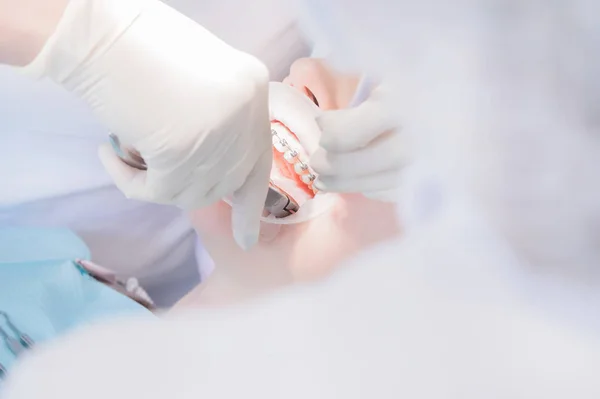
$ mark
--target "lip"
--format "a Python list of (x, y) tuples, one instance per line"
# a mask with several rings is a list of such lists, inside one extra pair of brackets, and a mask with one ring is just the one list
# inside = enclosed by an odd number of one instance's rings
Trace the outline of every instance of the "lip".
[(314, 94), (308, 87), (304, 86), (304, 89), (305, 93), (312, 102), (318, 107), (319, 107), (319, 103), (315, 95)]

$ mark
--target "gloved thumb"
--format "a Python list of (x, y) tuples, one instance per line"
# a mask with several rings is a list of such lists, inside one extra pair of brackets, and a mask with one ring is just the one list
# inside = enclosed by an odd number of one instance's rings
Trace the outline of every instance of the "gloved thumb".
[(242, 249), (247, 250), (256, 244), (258, 240), (260, 231), (260, 222), (263, 212), (268, 190), (272, 163), (272, 153), (270, 147), (259, 159), (254, 168), (242, 186), (233, 194), (232, 201), (232, 223), (233, 235), (236, 242)]
[(329, 152), (336, 153), (350, 152), (363, 148), (384, 132), (392, 130), (397, 127), (395, 119), (389, 112), (380, 93), (374, 92), (372, 96), (357, 107), (338, 110), (328, 111), (316, 119), (322, 133), (320, 141), (320, 147)]
[(98, 152), (99, 157), (105, 169), (112, 179), (117, 187), (127, 198), (134, 199), (143, 199), (143, 193), (145, 188), (146, 172), (129, 166), (120, 159), (114, 151), (113, 147), (108, 143), (104, 143), (99, 147)]

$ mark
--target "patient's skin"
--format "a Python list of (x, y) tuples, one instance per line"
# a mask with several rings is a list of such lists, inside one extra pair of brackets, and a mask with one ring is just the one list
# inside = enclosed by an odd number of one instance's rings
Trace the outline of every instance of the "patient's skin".
[(324, 60), (312, 58), (303, 58), (294, 62), (291, 67), (289, 74), (282, 82), (291, 86), (299, 90), (310, 98), (316, 97), (319, 107), (325, 111), (346, 108), (349, 104), (359, 83), (359, 79), (357, 76), (344, 74), (338, 72), (329, 67)]
[[(205, 247), (215, 262), (216, 268), (208, 280), (182, 299), (174, 308), (210, 306), (225, 304), (248, 298), (288, 284), (322, 278), (335, 269), (339, 263), (368, 246), (391, 238), (400, 233), (394, 205), (368, 199), (359, 194), (337, 195), (337, 201), (331, 209), (320, 216), (305, 223), (283, 226), (274, 239), (260, 242), (247, 253), (238, 247), (232, 237), (231, 224), (231, 207), (223, 202), (192, 213), (191, 219)], [(320, 60), (301, 59), (292, 66), (290, 76), (284, 80), (310, 97), (314, 94), (320, 106), (336, 110), (339, 104), (347, 105), (352, 97), (359, 79), (336, 74)], [(274, 225), (263, 225), (272, 230)]]

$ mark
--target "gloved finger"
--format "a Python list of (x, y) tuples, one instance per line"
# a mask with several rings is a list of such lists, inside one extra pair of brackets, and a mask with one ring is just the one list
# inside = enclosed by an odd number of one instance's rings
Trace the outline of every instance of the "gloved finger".
[(329, 111), (317, 118), (317, 122), (322, 132), (320, 143), (321, 147), (330, 152), (350, 152), (364, 147), (384, 132), (389, 131), (397, 127), (395, 121), (388, 113), (386, 109), (379, 102), (374, 99), (370, 99), (357, 107), (353, 108), (331, 111)]
[(396, 132), (391, 131), (379, 136), (366, 147), (350, 152), (330, 152), (320, 147), (311, 157), (309, 163), (312, 169), (320, 176), (328, 176), (337, 175), (346, 177), (353, 176), (365, 176), (400, 167), (408, 162), (408, 155), (410, 152), (406, 147), (404, 137)]
[[(303, 148), (310, 154), (317, 150), (321, 133), (320, 128), (316, 122), (316, 117), (322, 113), (320, 109), (297, 90), (284, 84), (272, 81), (269, 85), (269, 113), (270, 119), (279, 121), (293, 132), (303, 132), (303, 134), (297, 136)], [(289, 112), (292, 108), (296, 112)]]
[(185, 185), (183, 190), (178, 194), (172, 197), (171, 200), (165, 203), (175, 204), (181, 209), (189, 211), (200, 209), (214, 204), (222, 198), (214, 195), (214, 192), (206, 192), (203, 184), (193, 184)]
[(263, 153), (243, 185), (233, 194), (232, 201), (232, 224), (234, 239), (240, 247), (246, 250), (250, 248), (257, 243), (259, 237), (260, 227), (260, 221), (263, 211), (269, 185), (270, 174), (272, 163), (272, 152), (270, 148)]
[[(215, 184), (209, 173), (202, 169), (198, 168), (192, 173), (190, 173), (190, 177), (180, 181), (177, 185), (180, 188), (178, 193), (174, 195), (170, 194), (166, 186), (161, 190), (161, 194), (172, 199), (167, 203), (177, 204), (177, 206), (185, 210), (197, 210), (212, 205), (231, 193), (226, 191), (227, 185), (223, 185)], [(170, 179), (162, 184), (165, 186), (173, 183), (174, 179)], [(221, 180), (232, 181), (228, 179), (224, 179), (222, 175)], [(153, 183), (157, 184), (158, 180)]]
[(261, 223), (259, 238), (259, 242), (264, 243), (269, 243), (275, 240), (278, 236), (283, 226), (279, 224)]
[(402, 169), (393, 169), (382, 173), (366, 176), (355, 176), (346, 178), (341, 176), (319, 176), (313, 185), (320, 191), (326, 192), (349, 193), (361, 193), (392, 189), (399, 185), (399, 180), (402, 174)]
[(140, 170), (129, 166), (118, 157), (109, 143), (105, 143), (99, 146), (98, 153), (99, 157), (105, 169), (112, 179), (117, 187), (127, 198), (140, 200), (144, 199), (146, 177), (146, 171)]
[(399, 186), (394, 188), (385, 190), (372, 191), (368, 192), (364, 192), (363, 195), (367, 198), (379, 201), (393, 203), (398, 203), (400, 200), (401, 190)]
[[(212, 198), (212, 201), (205, 201), (207, 194), (207, 186), (212, 183), (211, 178), (213, 176), (207, 174), (205, 168), (198, 167), (193, 157), (187, 157), (183, 156), (178, 158), (174, 157), (166, 161), (153, 159), (148, 161), (148, 168), (146, 176), (146, 195), (152, 202), (176, 205), (181, 208), (187, 210), (197, 209), (214, 203), (222, 197)], [(161, 165), (156, 167), (155, 164)]]

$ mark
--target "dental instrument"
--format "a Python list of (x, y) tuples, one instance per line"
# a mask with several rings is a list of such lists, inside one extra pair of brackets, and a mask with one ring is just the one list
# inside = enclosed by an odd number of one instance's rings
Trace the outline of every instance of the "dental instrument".
[(16, 335), (21, 346), (26, 349), (30, 349), (34, 346), (34, 341), (28, 334), (24, 333), (19, 329), (18, 329), (9, 316), (6, 312), (0, 310), (0, 314), (4, 319), (6, 324), (11, 331)]
[(291, 215), (296, 213), (299, 208), (298, 204), (289, 196), (284, 193), (276, 187), (269, 187), (269, 188), (265, 202), (265, 209), (269, 214), (277, 218), (284, 218)]
[(117, 155), (123, 162), (132, 167), (141, 170), (147, 170), (147, 166), (145, 162), (141, 156), (136, 150), (132, 149), (122, 146), (122, 145), (118, 137), (114, 133), (109, 133), (109, 137), (110, 143), (113, 149)]
[(129, 297), (151, 311), (155, 309), (156, 307), (155, 303), (144, 289), (139, 285), (139, 281), (135, 278), (129, 278), (124, 281), (120, 279), (112, 272), (88, 260), (78, 259), (74, 261), (76, 267), (83, 273), (91, 277), (101, 283)]
[(18, 356), (23, 352), (24, 348), (19, 341), (12, 337), (1, 327), (0, 328), (0, 336), (4, 341), (7, 348), (14, 356)]

